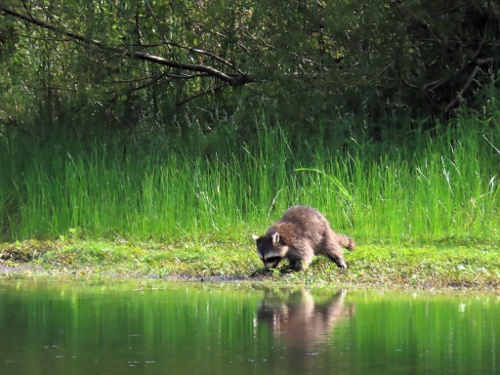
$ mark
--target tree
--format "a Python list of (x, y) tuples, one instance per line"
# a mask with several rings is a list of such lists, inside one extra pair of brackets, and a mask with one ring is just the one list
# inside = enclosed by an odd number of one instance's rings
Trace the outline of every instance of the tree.
[(50, 129), (59, 124), (82, 129), (90, 116), (105, 127), (166, 126), (180, 130), (202, 116), (215, 123), (220, 121), (219, 115), (248, 117), (249, 108), (268, 107), (290, 122), (302, 122), (318, 114), (335, 117), (341, 112), (359, 114), (379, 119), (404, 113), (416, 117), (449, 116), (454, 108), (464, 104), (474, 105), (479, 88), (495, 82), (498, 76), (500, 29), (500, 6), (494, 0), (464, 1), (398, 0), (351, 1), (297, 0), (291, 2), (267, 0), (257, 2), (220, 0), (214, 1), (101, 0), (83, 4), (75, 1), (11, 0), (9, 4), (0, 4), (0, 65), (9, 72), (0, 81), (4, 89), (0, 120), (5, 124), (29, 124), (29, 118), (43, 118)]

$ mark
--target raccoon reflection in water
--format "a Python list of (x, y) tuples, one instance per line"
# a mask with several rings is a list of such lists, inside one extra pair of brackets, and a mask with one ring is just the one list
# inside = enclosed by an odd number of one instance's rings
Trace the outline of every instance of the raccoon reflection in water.
[(345, 235), (336, 233), (332, 230), (328, 221), (317, 209), (306, 206), (291, 206), (276, 223), (271, 226), (263, 236), (259, 237), (255, 236), (258, 254), (266, 269), (272, 269), (277, 267), (284, 258), (288, 259), (291, 270), (301, 271), (307, 268), (315, 255), (321, 254), (329, 258), (341, 269), (346, 269), (347, 265), (344, 259), (342, 247), (354, 250), (355, 244), (353, 239)]
[(354, 305), (345, 303), (346, 290), (342, 290), (323, 303), (315, 303), (313, 297), (307, 290), (291, 293), (285, 296), (276, 293), (270, 290), (266, 290), (265, 295), (258, 308), (257, 315), (257, 321), (268, 326), (273, 336), (279, 339), (289, 349), (294, 349), (304, 354), (312, 354), (325, 343), (329, 341), (330, 334), (334, 326), (347, 317), (353, 316), (355, 312)]

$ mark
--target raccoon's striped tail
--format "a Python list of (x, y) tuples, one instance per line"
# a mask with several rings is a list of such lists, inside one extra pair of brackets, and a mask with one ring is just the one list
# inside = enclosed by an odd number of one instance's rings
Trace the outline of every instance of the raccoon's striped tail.
[(340, 246), (341, 246), (351, 251), (355, 249), (355, 243), (353, 239), (345, 235), (336, 233), (336, 238)]

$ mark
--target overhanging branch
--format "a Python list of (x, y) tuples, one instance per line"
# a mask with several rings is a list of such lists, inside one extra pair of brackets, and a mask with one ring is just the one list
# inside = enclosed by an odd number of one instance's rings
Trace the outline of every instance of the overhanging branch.
[[(255, 80), (234, 67), (234, 72), (225, 72), (209, 65), (185, 63), (176, 61), (169, 60), (161, 56), (151, 54), (138, 51), (130, 51), (124, 48), (108, 46), (100, 40), (89, 38), (79, 34), (65, 30), (61, 27), (45, 22), (34, 17), (31, 13), (27, 14), (22, 14), (10, 9), (4, 5), (0, 4), (0, 10), (3, 14), (15, 17), (24, 21), (65, 36), (76, 42), (83, 43), (110, 52), (140, 60), (148, 61), (157, 64), (177, 69), (186, 71), (204, 73), (208, 76), (216, 78), (224, 82), (228, 85), (236, 86), (252, 82)], [(211, 56), (218, 61), (226, 61), (212, 53), (192, 48), (188, 49), (192, 52), (196, 52)], [(187, 48), (189, 47), (178, 47), (181, 48)], [(176, 45), (172, 42), (171, 45)]]

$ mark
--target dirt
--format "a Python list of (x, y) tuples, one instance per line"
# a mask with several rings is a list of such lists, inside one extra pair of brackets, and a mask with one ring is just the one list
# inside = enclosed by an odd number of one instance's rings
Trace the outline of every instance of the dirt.
[(24, 264), (13, 267), (14, 266), (8, 266), (0, 264), (0, 275), (24, 274), (30, 273), (41, 274), (47, 274), (47, 273), (44, 269), (40, 267), (36, 267)]

